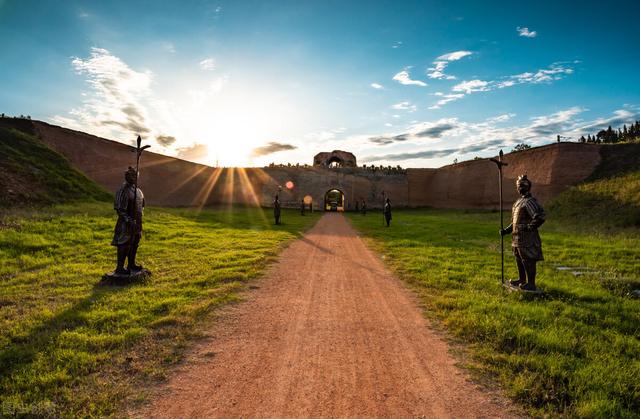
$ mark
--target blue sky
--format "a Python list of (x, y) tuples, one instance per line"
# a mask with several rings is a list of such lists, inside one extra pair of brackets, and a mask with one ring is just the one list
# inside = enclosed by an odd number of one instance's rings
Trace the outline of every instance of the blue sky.
[(409, 167), (435, 167), (475, 157), (495, 155), (500, 147), (508, 151), (520, 142), (537, 145), (555, 141), (556, 134), (576, 138), (610, 124), (614, 126), (640, 118), (640, 89), (638, 85), (640, 27), (637, 23), (640, 3), (632, 1), (577, 2), (547, 1), (530, 2), (424, 1), (420, 2), (328, 1), (66, 1), (0, 0), (0, 81), (0, 111), (11, 115), (30, 114), (33, 118), (129, 143), (139, 133), (159, 152), (213, 165), (261, 166), (273, 162), (311, 163), (314, 153), (339, 149), (353, 151), (361, 162)]

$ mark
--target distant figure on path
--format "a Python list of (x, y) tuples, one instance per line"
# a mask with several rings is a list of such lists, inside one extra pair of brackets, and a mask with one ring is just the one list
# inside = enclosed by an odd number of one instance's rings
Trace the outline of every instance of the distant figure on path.
[[(118, 215), (118, 217), (114, 231), (114, 236), (111, 244), (117, 247), (117, 265), (115, 273), (119, 275), (128, 275), (132, 272), (142, 270), (142, 266), (135, 264), (137, 251), (140, 241), (142, 229), (142, 219), (145, 202), (144, 195), (140, 189), (136, 187), (137, 173), (133, 167), (129, 167), (124, 176), (125, 180), (115, 195), (114, 208)], [(125, 260), (128, 261), (126, 270), (124, 267)]]
[(363, 217), (365, 215), (366, 215), (367, 208), (366, 207), (366, 203), (364, 199), (362, 201), (361, 208)]
[(280, 203), (278, 195), (276, 195), (275, 198), (273, 205), (274, 207), (274, 212), (275, 224), (280, 226), (281, 209)]
[(305, 214), (306, 205), (305, 204), (304, 199), (302, 199), (301, 202), (300, 211), (302, 216), (306, 215)]
[(543, 259), (541, 240), (537, 229), (545, 222), (545, 214), (542, 207), (530, 192), (532, 184), (526, 175), (520, 175), (517, 180), (516, 185), (518, 192), (521, 196), (514, 204), (512, 208), (512, 224), (499, 232), (503, 235), (512, 234), (512, 247), (518, 269), (519, 279), (514, 281), (510, 281), (510, 285), (528, 291), (535, 291), (536, 263)]
[(359, 212), (359, 202), (360, 201), (356, 200), (355, 205), (355, 212)]
[(386, 222), (386, 226), (388, 227), (390, 226), (390, 222), (392, 218), (390, 200), (391, 199), (387, 198), (384, 207), (383, 211), (385, 220)]

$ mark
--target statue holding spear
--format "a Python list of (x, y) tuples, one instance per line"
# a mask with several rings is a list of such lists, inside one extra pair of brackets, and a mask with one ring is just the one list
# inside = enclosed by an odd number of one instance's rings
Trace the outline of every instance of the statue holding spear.
[[(115, 195), (114, 208), (118, 215), (118, 219), (114, 231), (114, 236), (111, 244), (117, 247), (117, 269), (112, 273), (105, 275), (104, 279), (117, 278), (129, 278), (143, 274), (148, 274), (147, 270), (136, 264), (136, 257), (142, 231), (142, 219), (145, 203), (144, 194), (138, 187), (139, 166), (142, 153), (149, 145), (141, 146), (141, 137), (138, 135), (136, 148), (132, 151), (136, 152), (136, 168), (129, 167), (124, 176), (125, 180)], [(127, 266), (125, 269), (125, 261), (127, 261)]]

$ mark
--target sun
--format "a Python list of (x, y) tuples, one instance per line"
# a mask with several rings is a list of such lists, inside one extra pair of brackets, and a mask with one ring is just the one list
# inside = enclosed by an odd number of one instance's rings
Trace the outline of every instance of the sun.
[(289, 137), (292, 128), (298, 124), (296, 113), (285, 99), (267, 91), (250, 92), (243, 88), (223, 89), (215, 94), (209, 94), (188, 106), (180, 113), (180, 126), (186, 131), (186, 135), (193, 143), (204, 144), (208, 147), (208, 154), (198, 161), (212, 166), (239, 167), (261, 165), (263, 159), (252, 157), (252, 150), (276, 139), (281, 140)]

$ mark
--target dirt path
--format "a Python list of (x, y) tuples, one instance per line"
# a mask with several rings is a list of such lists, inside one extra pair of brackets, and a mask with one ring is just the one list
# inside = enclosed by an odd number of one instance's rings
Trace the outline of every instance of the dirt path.
[(284, 251), (279, 260), (258, 284), (260, 288), (250, 294), (248, 300), (232, 308), (210, 333), (208, 339), (198, 344), (141, 417), (245, 417), (425, 417), (430, 418), (509, 417), (514, 410), (506, 400), (479, 390), (455, 364), (446, 343), (431, 330), (412, 297), (383, 266), (379, 258), (368, 250), (342, 215), (328, 212), (307, 234)]

